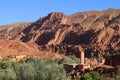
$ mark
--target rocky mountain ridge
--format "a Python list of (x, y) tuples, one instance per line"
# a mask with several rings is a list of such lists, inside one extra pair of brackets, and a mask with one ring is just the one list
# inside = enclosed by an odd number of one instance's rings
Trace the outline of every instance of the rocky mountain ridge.
[(22, 23), (18, 23), (6, 25), (1, 25), (0, 28), (0, 39), (8, 40), (12, 38), (14, 36), (20, 32), (32, 23), (33, 22), (20, 22)]
[(101, 11), (93, 11), (74, 13), (76, 14), (70, 15), (68, 16), (63, 13), (55, 12), (53, 12), (44, 17), (41, 18), (35, 22), (26, 27), (18, 33), (10, 38), (12, 40), (17, 40), (21, 41), (25, 43), (34, 43), (38, 45), (40, 51), (53, 51), (51, 52), (67, 55), (73, 54), (78, 55), (79, 51), (80, 48), (84, 50), (88, 57), (90, 52), (91, 54), (92, 52), (97, 53), (103, 54), (107, 52), (114, 53), (120, 53), (120, 10), (112, 9), (107, 9), (109, 10)]

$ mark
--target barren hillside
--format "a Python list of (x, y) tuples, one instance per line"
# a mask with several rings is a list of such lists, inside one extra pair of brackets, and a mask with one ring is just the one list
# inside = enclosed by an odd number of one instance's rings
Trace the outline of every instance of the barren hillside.
[(13, 24), (5, 25), (1, 25), (0, 28), (0, 39), (8, 39), (6, 40), (12, 39), (10, 38), (14, 36), (23, 30), (24, 29), (32, 23), (30, 22), (22, 22), (20, 23)]
[(79, 48), (83, 48), (83, 49), (88, 56), (90, 52), (99, 53), (103, 54), (107, 52), (114, 53), (120, 52), (120, 10), (112, 9), (107, 9), (109, 10), (101, 11), (97, 11), (79, 12), (68, 16), (63, 13), (55, 12), (53, 12), (44, 17), (40, 18), (40, 19), (21, 30), (9, 39), (19, 40), (25, 43), (33, 43), (38, 45), (40, 51), (46, 51), (50, 52), (63, 54), (67, 55), (72, 54), (78, 55), (79, 51)]
[[(103, 11), (95, 11), (81, 12), (73, 14), (74, 15), (66, 16), (65, 14), (57, 12), (50, 13), (48, 16), (44, 17), (41, 18), (26, 28), (20, 33), (24, 35), (24, 36), (19, 37), (20, 40), (24, 42), (27, 42), (36, 43), (40, 46), (44, 46), (48, 49), (53, 51), (54, 52), (62, 53), (67, 54), (77, 54), (77, 51), (78, 47), (83, 47), (84, 51), (87, 53), (93, 52), (97, 53), (101, 53), (103, 54), (106, 52), (112, 52), (110, 53), (116, 52), (120, 52), (120, 10), (110, 9), (107, 10)], [(19, 34), (17, 37), (20, 36)]]
[(37, 58), (44, 58), (42, 57), (51, 58), (61, 58), (62, 56), (63, 55), (56, 54), (49, 51), (40, 51), (38, 46), (35, 44), (28, 43), (24, 43), (20, 41), (12, 40), (0, 40), (0, 57), (3, 56), (1, 57), (13, 56), (17, 56), (24, 55), (29, 56), (27, 57), (33, 56)]

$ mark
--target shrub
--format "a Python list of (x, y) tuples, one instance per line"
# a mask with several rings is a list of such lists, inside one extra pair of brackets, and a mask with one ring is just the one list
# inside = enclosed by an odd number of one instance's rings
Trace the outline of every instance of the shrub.
[(35, 62), (37, 60), (35, 58), (31, 57), (27, 59), (26, 60), (27, 63), (31, 62)]
[(0, 73), (0, 80), (18, 80), (16, 78), (16, 74), (13, 69), (4, 69), (6, 70), (1, 70)]
[(38, 60), (35, 64), (35, 68), (37, 76), (36, 74), (36, 80), (66, 80), (66, 75), (65, 77), (66, 74), (64, 70), (62, 65), (55, 64), (57, 63), (53, 61), (55, 60), (49, 59), (42, 59)]
[(65, 56), (67, 57), (64, 57), (62, 62), (64, 63), (62, 64), (66, 63), (70, 64), (71, 63), (76, 63), (77, 61), (72, 57), (71, 56), (69, 57)]
[(12, 62), (12, 66), (16, 74), (17, 80), (21, 80), (20, 71), (19, 73), (21, 63), (17, 62)]
[(80, 63), (80, 61), (78, 57), (77, 59), (75, 55), (69, 55), (71, 56), (67, 56), (72, 60), (76, 62), (74, 63)]
[(21, 80), (34, 80), (35, 72), (33, 66), (29, 63), (23, 63), (20, 68), (19, 73), (20, 71)]
[(67, 80), (66, 73), (64, 70), (62, 65), (60, 65), (54, 64), (53, 66), (52, 64), (49, 70), (49, 78), (47, 79), (52, 80)]
[(84, 80), (93, 80), (91, 75), (88, 73), (87, 72), (84, 76)]
[(115, 76), (115, 80), (120, 80), (120, 74), (118, 74)]
[(100, 74), (98, 72), (94, 71), (92, 72), (90, 72), (90, 74), (93, 80), (101, 80)]
[(11, 62), (9, 61), (2, 61), (0, 62), (0, 66), (2, 69), (6, 69), (12, 67)]

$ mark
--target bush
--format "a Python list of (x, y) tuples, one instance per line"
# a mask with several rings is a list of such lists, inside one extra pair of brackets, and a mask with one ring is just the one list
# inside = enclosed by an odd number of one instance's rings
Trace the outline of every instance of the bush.
[(5, 69), (12, 67), (12, 66), (10, 61), (1, 61), (0, 64), (0, 68)]
[(18, 80), (16, 78), (16, 74), (13, 69), (6, 69), (4, 70), (0, 70), (0, 80)]
[(17, 80), (21, 80), (20, 71), (19, 73), (21, 63), (17, 62), (13, 62), (12, 65), (13, 68), (16, 74)]
[(19, 73), (20, 71), (21, 80), (34, 80), (35, 72), (34, 68), (33, 67), (30, 63), (23, 63), (20, 68)]
[(52, 64), (49, 70), (49, 78), (47, 79), (52, 80), (67, 80), (66, 73), (64, 70), (62, 65), (59, 66), (59, 65), (54, 64), (53, 66)]
[(118, 74), (115, 76), (115, 80), (120, 80), (120, 74)]
[(70, 64), (73, 63), (79, 63), (79, 59), (74, 56), (67, 56), (62, 59), (62, 64), (66, 63)]
[(100, 74), (98, 72), (94, 71), (92, 72), (90, 72), (90, 74), (93, 80), (101, 80)]
[(84, 76), (84, 80), (93, 80), (91, 75), (88, 73), (87, 72)]
[(66, 75), (65, 77), (66, 74), (64, 70), (62, 65), (55, 64), (57, 63), (53, 60), (49, 59), (41, 59), (39, 60), (35, 63), (36, 75), (37, 73), (36, 78), (38, 80), (66, 80)]
[(35, 58), (31, 57), (27, 59), (26, 60), (27, 63), (31, 62), (35, 62), (37, 60)]

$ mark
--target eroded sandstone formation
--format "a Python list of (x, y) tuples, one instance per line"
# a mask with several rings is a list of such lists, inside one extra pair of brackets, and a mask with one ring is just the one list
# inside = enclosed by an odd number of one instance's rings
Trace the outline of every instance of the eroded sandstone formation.
[(89, 56), (91, 52), (103, 54), (107, 52), (114, 53), (120, 52), (120, 10), (112, 9), (107, 9), (109, 10), (101, 11), (97, 11), (79, 12), (68, 16), (63, 13), (55, 12), (53, 12), (44, 17), (41, 18), (35, 22), (26, 27), (18, 33), (9, 39), (11, 39), (18, 40), (27, 43), (34, 43), (38, 45), (39, 46), (39, 50), (46, 51), (51, 51), (55, 53), (58, 53), (66, 55), (73, 54), (78, 55), (79, 51), (79, 47), (82, 47), (85, 52), (87, 56)]

